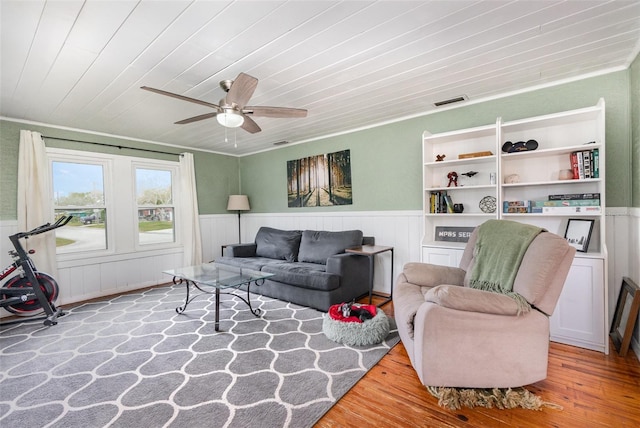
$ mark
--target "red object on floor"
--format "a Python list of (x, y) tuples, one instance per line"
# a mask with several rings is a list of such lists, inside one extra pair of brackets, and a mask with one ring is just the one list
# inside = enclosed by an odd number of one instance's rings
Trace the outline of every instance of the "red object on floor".
[[(332, 319), (344, 322), (356, 322), (361, 323), (363, 322), (358, 317), (353, 315), (348, 317), (344, 317), (340, 308), (341, 308), (342, 304), (338, 304), (330, 306), (328, 313)], [(377, 313), (377, 309), (375, 305), (355, 305), (359, 309), (365, 309), (374, 317)]]

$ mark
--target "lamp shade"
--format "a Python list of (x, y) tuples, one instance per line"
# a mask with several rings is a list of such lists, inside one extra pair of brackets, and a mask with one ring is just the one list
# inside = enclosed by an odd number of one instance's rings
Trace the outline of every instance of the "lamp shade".
[(229, 195), (227, 210), (232, 211), (246, 211), (250, 210), (249, 200), (247, 195)]

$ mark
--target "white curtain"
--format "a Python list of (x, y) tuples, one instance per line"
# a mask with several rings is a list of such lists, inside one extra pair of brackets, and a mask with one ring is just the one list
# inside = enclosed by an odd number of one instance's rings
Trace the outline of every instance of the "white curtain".
[(190, 266), (202, 263), (202, 250), (196, 187), (194, 162), (192, 153), (182, 153), (180, 159), (180, 181), (179, 185), (180, 191), (180, 203), (182, 215), (181, 228), (183, 232), (184, 252), (184, 266)]
[[(50, 193), (50, 177), (48, 169), (48, 164), (44, 142), (40, 133), (21, 129), (18, 162), (18, 169), (17, 204), (18, 228), (20, 232), (27, 231), (46, 223), (54, 222), (52, 200)], [(23, 242), (24, 248), (37, 250), (32, 258), (39, 271), (45, 272), (56, 278), (57, 272), (55, 232), (52, 231), (33, 236)]]

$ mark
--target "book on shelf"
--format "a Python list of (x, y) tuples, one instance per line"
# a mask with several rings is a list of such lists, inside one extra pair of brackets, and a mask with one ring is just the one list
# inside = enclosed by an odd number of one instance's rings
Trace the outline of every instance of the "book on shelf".
[(579, 170), (577, 152), (573, 152), (568, 156), (570, 156), (570, 160), (571, 166), (573, 173), (573, 179), (578, 179), (579, 177)]
[(533, 201), (533, 207), (552, 207), (575, 206), (600, 206), (600, 199), (563, 199), (559, 200)]
[(583, 164), (583, 172), (584, 178), (591, 178), (591, 156), (590, 151), (584, 151), (582, 152)]
[(517, 214), (530, 213), (531, 211), (531, 207), (527, 206), (511, 206), (504, 209), (503, 212), (509, 214)]
[(555, 207), (545, 206), (543, 207), (531, 207), (531, 213), (555, 214), (588, 214), (599, 215), (602, 211), (601, 206), (563, 206)]
[(572, 193), (568, 194), (556, 194), (548, 195), (548, 200), (552, 201), (553, 200), (571, 200), (594, 199), (600, 199), (600, 193)]
[(454, 213), (454, 206), (451, 196), (445, 193), (444, 195), (443, 195), (446, 206), (446, 212), (450, 213)]
[(570, 153), (570, 163), (574, 179), (582, 179), (599, 178), (599, 149), (595, 148), (596, 149), (576, 151)]
[(520, 200), (518, 201), (503, 201), (503, 213), (527, 213), (531, 212), (531, 201), (527, 200)]
[[(575, 152), (577, 158), (578, 172), (578, 179), (583, 179), (585, 178), (584, 171), (584, 166), (582, 152)], [(575, 173), (574, 171), (574, 179), (576, 178)]]
[(453, 202), (450, 196), (445, 190), (440, 191), (430, 191), (429, 208), (429, 213), (453, 213)]

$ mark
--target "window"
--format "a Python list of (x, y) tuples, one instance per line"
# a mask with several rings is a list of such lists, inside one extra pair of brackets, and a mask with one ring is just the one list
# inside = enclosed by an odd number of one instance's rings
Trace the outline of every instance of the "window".
[(169, 170), (152, 169), (135, 167), (136, 194), (138, 225), (138, 243), (142, 245), (171, 242), (175, 242), (174, 224), (175, 212), (173, 207), (172, 174)]
[(178, 163), (167, 161), (49, 148), (48, 153), (52, 178), (52, 194), (56, 219), (63, 215), (73, 215), (73, 220), (63, 228), (56, 229), (57, 254), (69, 259), (159, 249), (178, 245), (176, 219), (179, 214), (174, 187), (178, 179)]
[(62, 215), (72, 215), (73, 219), (63, 228), (56, 231), (56, 245), (58, 254), (107, 249), (107, 211), (105, 203), (104, 175), (105, 165), (101, 163), (85, 163), (58, 161), (53, 161), (51, 164), (52, 174), (54, 210), (56, 220)]

